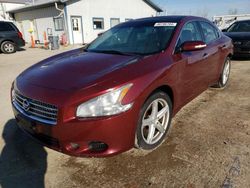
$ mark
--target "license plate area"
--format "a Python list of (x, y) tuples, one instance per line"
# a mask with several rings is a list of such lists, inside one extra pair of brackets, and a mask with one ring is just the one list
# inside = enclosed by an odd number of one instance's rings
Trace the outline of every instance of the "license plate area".
[(36, 132), (36, 123), (34, 121), (28, 120), (20, 115), (17, 115), (16, 118), (17, 123), (20, 127), (29, 132), (32, 134), (35, 134)]

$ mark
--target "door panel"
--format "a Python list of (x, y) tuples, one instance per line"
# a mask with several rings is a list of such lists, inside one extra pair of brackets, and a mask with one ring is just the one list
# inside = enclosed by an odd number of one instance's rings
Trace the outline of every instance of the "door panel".
[(83, 43), (83, 36), (82, 21), (81, 17), (71, 17), (72, 32), (73, 34), (73, 43), (75, 44), (79, 44)]
[(214, 84), (217, 80), (217, 77), (218, 67), (220, 63), (220, 57), (219, 34), (217, 30), (214, 26), (207, 22), (200, 22), (200, 24), (204, 39), (204, 41), (207, 45), (207, 48), (205, 49), (205, 53), (207, 57), (207, 76), (208, 85)]
[(176, 63), (180, 64), (179, 80), (180, 96), (182, 97), (181, 101), (185, 103), (189, 102), (191, 100), (201, 93), (202, 92), (207, 89), (206, 70), (207, 63), (207, 59), (203, 57), (205, 52), (202, 49), (201, 51), (189, 52), (182, 52), (184, 53), (174, 55), (175, 64)]
[[(200, 51), (184, 52), (178, 52), (172, 56), (176, 64), (177, 63), (180, 64), (179, 80), (180, 96), (183, 98), (180, 100), (187, 102), (198, 95), (207, 88), (208, 84), (207, 77), (207, 58), (204, 50), (198, 50)], [(177, 50), (181, 48), (182, 44), (189, 41), (202, 41), (202, 35), (198, 26), (197, 22), (190, 22), (183, 26), (177, 45)]]
[(219, 48), (217, 44), (218, 43), (210, 43), (205, 50), (205, 54), (207, 55), (207, 64), (206, 68), (207, 72), (207, 76), (208, 86), (215, 83), (217, 78), (217, 72), (219, 64), (220, 58)]

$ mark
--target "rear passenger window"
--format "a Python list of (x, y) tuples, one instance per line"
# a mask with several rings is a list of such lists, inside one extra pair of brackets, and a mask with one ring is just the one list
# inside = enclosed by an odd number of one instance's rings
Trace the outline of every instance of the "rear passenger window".
[(219, 37), (218, 32), (212, 25), (206, 22), (200, 22), (202, 30), (204, 34), (205, 40), (206, 43), (208, 44), (215, 40)]
[(8, 23), (4, 22), (0, 22), (0, 31), (15, 31), (13, 27)]
[(178, 43), (178, 47), (180, 47), (184, 42), (191, 41), (202, 41), (202, 38), (201, 33), (200, 33), (197, 25), (196, 22), (189, 22), (191, 23), (187, 23), (183, 28), (181, 32), (181, 33)]

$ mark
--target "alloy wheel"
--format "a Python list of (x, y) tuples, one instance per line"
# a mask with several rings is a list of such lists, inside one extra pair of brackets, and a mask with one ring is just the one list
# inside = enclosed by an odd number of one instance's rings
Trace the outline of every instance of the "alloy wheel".
[(163, 99), (156, 99), (150, 104), (144, 113), (142, 120), (141, 132), (144, 140), (147, 144), (152, 145), (156, 143), (163, 137), (168, 125), (170, 118), (170, 111), (168, 103)]
[(15, 49), (14, 45), (10, 43), (6, 43), (3, 47), (5, 52), (6, 51), (8, 53), (13, 53)]
[(230, 64), (229, 59), (225, 64), (223, 71), (222, 78), (222, 82), (224, 86), (227, 82), (229, 78), (230, 72)]

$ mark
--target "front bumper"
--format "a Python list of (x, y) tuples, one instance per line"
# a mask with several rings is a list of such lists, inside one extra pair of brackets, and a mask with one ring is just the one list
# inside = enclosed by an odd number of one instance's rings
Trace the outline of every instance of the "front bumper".
[[(137, 121), (137, 113), (132, 109), (128, 111), (118, 115), (104, 118), (86, 119), (82, 120), (74, 119), (67, 122), (60, 122), (53, 126), (44, 124), (34, 120), (24, 115), (12, 104), (13, 109), (16, 120), (19, 127), (31, 136), (36, 140), (50, 148), (63, 153), (74, 156), (95, 157), (102, 157), (111, 156), (125, 151), (130, 149), (134, 146), (135, 132)], [(93, 151), (90, 147), (91, 142), (101, 142), (106, 144), (107, 148), (102, 151)], [(71, 147), (73, 143), (79, 145), (77, 149)]]
[(250, 47), (245, 48), (247, 47), (242, 48), (240, 47), (235, 47), (234, 50), (234, 57), (244, 57), (249, 58), (250, 56)]

